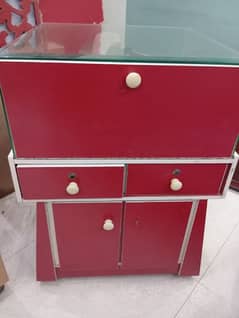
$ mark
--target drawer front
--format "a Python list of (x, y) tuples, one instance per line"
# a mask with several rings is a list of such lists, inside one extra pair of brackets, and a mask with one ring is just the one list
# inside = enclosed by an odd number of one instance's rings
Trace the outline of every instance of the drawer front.
[[(238, 108), (239, 92), (238, 88), (239, 72), (229, 68), (147, 65), (50, 63), (30, 63), (13, 62), (11, 63), (1, 63), (1, 85), (15, 145), (16, 157), (21, 158), (99, 158), (139, 157), (148, 158), (171, 157), (230, 157), (238, 132)], [(127, 88), (126, 81), (128, 74), (133, 72), (140, 74), (142, 81), (140, 86), (136, 88)], [(23, 122), (28, 124), (23, 126)]]
[(123, 166), (107, 167), (31, 167), (17, 166), (17, 172), (21, 191), (23, 199), (38, 199), (42, 200), (49, 199), (74, 199), (87, 198), (118, 197), (122, 197), (123, 177)]
[(228, 166), (225, 164), (171, 164), (167, 165), (161, 164), (163, 165), (130, 165), (128, 168), (128, 172), (127, 195), (132, 196), (144, 195), (147, 196), (158, 196), (163, 195), (167, 196), (176, 195), (219, 195), (222, 191), (221, 186), (224, 179), (225, 173)]

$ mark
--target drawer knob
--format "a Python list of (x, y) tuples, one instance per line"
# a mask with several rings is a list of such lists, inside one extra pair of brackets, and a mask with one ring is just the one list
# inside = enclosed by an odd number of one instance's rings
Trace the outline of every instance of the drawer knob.
[(126, 78), (126, 85), (130, 88), (134, 89), (140, 86), (142, 82), (142, 79), (140, 74), (135, 72), (132, 72), (128, 74)]
[(182, 189), (183, 188), (183, 184), (179, 179), (175, 178), (174, 177), (171, 181), (170, 188), (172, 191), (178, 191)]
[(66, 189), (66, 192), (70, 195), (74, 195), (78, 194), (80, 190), (78, 184), (75, 182), (70, 182)]
[(112, 220), (108, 219), (106, 220), (105, 221), (103, 227), (104, 230), (107, 231), (112, 231), (114, 229), (114, 225)]

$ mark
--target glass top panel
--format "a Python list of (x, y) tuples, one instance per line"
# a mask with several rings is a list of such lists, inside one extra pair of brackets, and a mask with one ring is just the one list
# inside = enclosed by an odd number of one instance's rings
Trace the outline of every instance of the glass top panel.
[(239, 64), (239, 0), (180, 0), (124, 0), (115, 2), (115, 9), (111, 0), (104, 0), (104, 23), (100, 24), (41, 24), (11, 43), (0, 51), (0, 58), (16, 59), (57, 59), (96, 61), (134, 62), (194, 63), (207, 64)]

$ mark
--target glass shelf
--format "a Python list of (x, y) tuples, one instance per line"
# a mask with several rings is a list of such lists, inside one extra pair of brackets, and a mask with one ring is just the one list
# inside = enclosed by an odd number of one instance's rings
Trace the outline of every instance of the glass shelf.
[[(29, 31), (0, 51), (0, 59), (38, 59), (119, 62), (160, 63), (176, 63), (223, 64), (239, 64), (239, 2), (234, 0), (224, 1), (220, 0), (216, 1), (202, 0), (198, 2), (185, 0), (179, 1), (174, 0), (169, 3), (165, 0), (127, 0), (125, 11), (125, 17), (115, 15), (115, 21), (109, 23), (106, 18), (104, 24), (62, 24), (58, 23), (42, 24)], [(112, 17), (116, 13), (112, 12)]]

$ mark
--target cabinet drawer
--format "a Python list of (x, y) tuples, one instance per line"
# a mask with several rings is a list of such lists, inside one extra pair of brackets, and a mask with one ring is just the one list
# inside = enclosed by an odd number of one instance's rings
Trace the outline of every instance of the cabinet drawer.
[(17, 172), (21, 191), (23, 199), (38, 199), (42, 200), (51, 199), (76, 199), (85, 198), (118, 197), (122, 197), (123, 177), (123, 166), (93, 166), (80, 166), (76, 167), (72, 166), (66, 167), (31, 167), (17, 166)]
[(165, 196), (176, 195), (220, 195), (222, 186), (226, 171), (228, 166), (224, 164), (159, 164), (157, 165), (129, 165), (128, 172), (127, 195), (132, 196), (145, 195), (154, 196), (167, 195)]

